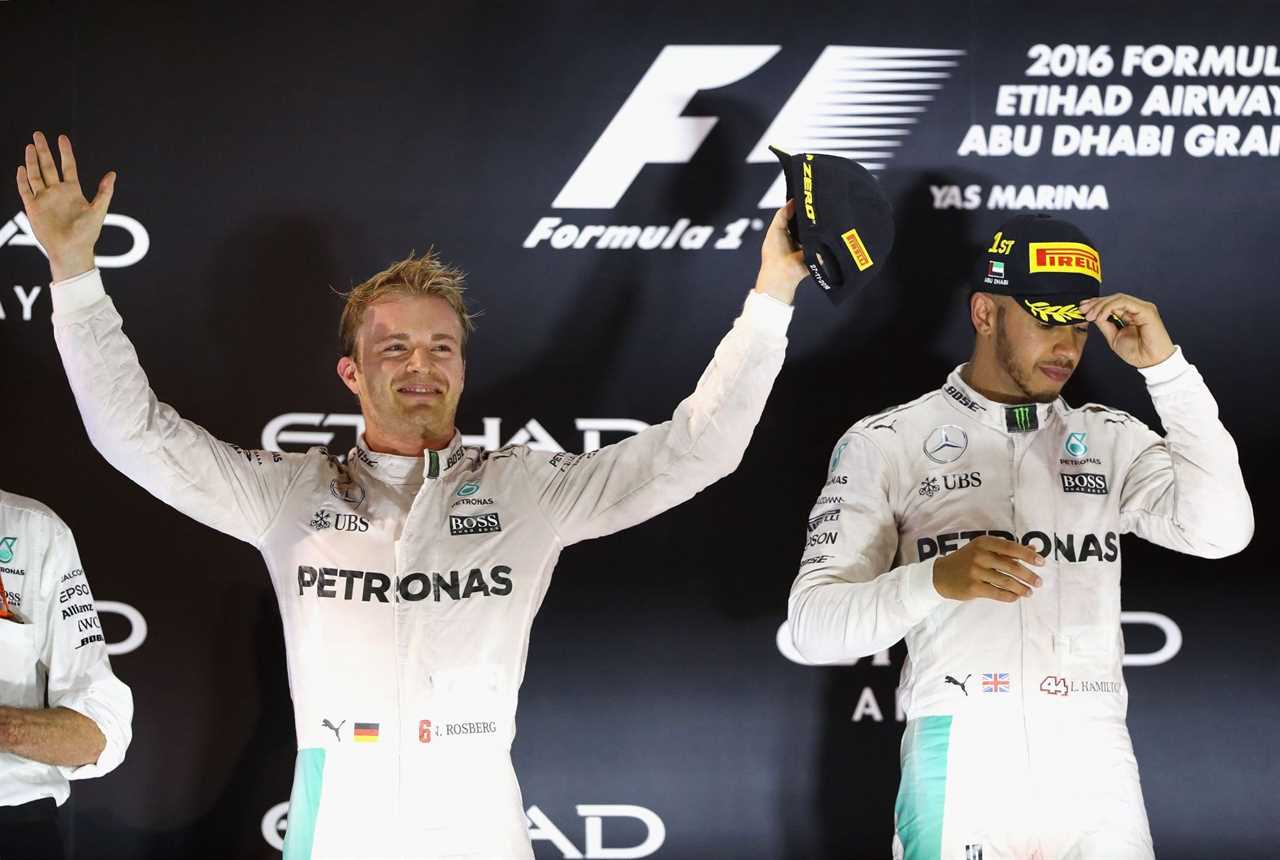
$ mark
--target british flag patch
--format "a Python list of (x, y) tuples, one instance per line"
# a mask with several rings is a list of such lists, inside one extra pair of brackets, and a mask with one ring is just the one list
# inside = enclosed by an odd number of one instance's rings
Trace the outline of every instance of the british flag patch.
[(1006, 693), (1010, 691), (1009, 673), (984, 673), (982, 676), (982, 689), (984, 693)]

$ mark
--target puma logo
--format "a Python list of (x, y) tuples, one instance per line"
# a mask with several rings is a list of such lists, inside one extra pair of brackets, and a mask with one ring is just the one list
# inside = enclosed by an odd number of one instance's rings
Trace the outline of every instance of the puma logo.
[(340, 743), (341, 739), (340, 734), (340, 729), (344, 726), (346, 721), (344, 720), (336, 726), (333, 725), (329, 719), (324, 719), (322, 724), (325, 728), (329, 729), (335, 733), (335, 736)]
[(959, 687), (967, 698), (967, 694), (968, 696), (966, 686), (967, 682), (972, 676), (971, 672), (963, 682), (956, 680), (953, 676), (949, 675), (945, 676), (945, 683), (951, 684)]

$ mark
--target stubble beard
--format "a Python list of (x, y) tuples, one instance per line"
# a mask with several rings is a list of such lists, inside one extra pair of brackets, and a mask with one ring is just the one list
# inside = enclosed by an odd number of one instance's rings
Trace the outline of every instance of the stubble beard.
[(1029, 401), (1039, 403), (1051, 403), (1059, 397), (1059, 390), (1045, 391), (1035, 391), (1026, 373), (1016, 364), (1012, 346), (1007, 337), (1005, 323), (1005, 308), (1000, 307), (997, 312), (996, 357), (1000, 366), (1018, 389)]

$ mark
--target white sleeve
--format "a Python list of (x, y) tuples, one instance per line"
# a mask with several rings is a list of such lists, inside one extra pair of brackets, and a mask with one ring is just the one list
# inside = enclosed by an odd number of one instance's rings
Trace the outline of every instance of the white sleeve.
[(51, 286), (55, 339), (90, 441), (110, 464), (165, 503), (202, 523), (256, 545), (281, 506), (290, 484), (299, 472), (305, 455), (243, 449), (219, 440), (197, 424), (183, 419), (171, 406), (158, 401), (123, 329), (123, 324), (96, 270)]
[(105, 746), (96, 763), (75, 767), (59, 767), (63, 774), (71, 780), (103, 776), (122, 762), (132, 737), (133, 698), (130, 689), (114, 675), (110, 665), (95, 604), (70, 530), (58, 520), (50, 519), (50, 541), (43, 568), (40, 572), (42, 643), (39, 658), (47, 673), (47, 695), (49, 707), (73, 710), (93, 720), (106, 739)]
[(890, 463), (874, 443), (855, 429), (843, 437), (834, 449), (828, 483), (810, 514), (800, 571), (791, 588), (787, 615), (794, 645), (802, 656), (815, 663), (847, 662), (878, 652), (895, 644), (934, 610), (949, 601), (938, 594), (932, 582), (934, 559), (892, 567), (900, 542), (891, 500), (892, 475)]
[(649, 428), (625, 440), (582, 455), (558, 455), (524, 450), (522, 458), (540, 505), (565, 544), (609, 534), (644, 521), (683, 502), (738, 467), (784, 359), (787, 329), (793, 307), (769, 296), (752, 291), (730, 332), (723, 338), (692, 394), (678, 405), (671, 420)]
[(1248, 545), (1254, 530), (1253, 508), (1244, 481), (1235, 442), (1219, 419), (1217, 404), (1196, 368), (1188, 363), (1179, 347), (1172, 356), (1160, 364), (1142, 370), (1154, 405), (1167, 432), (1164, 438), (1138, 423), (1142, 449), (1125, 476), (1121, 497), (1122, 529), (1164, 547), (1207, 558), (1221, 558), (1238, 552)]

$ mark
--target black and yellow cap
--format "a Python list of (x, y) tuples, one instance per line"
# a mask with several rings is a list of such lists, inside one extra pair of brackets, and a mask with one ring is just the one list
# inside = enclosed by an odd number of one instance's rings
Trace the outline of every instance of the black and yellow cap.
[(805, 153), (790, 155), (774, 147), (769, 147), (783, 165), (788, 199), (795, 199), (795, 212), (789, 224), (790, 238), (802, 247), (811, 278), (833, 302), (839, 302), (874, 279), (887, 262), (894, 238), (894, 224), (891, 206), (878, 181), (864, 167), (848, 158), (822, 154)]
[(1066, 221), (1040, 214), (1019, 216), (1002, 225), (979, 256), (972, 283), (973, 290), (1013, 297), (1022, 309), (1041, 322), (1051, 325), (1070, 325), (1084, 322), (1085, 318), (1079, 307), (1080, 301), (1100, 296), (1102, 276), (1100, 256), (1093, 243), (1080, 229)]

